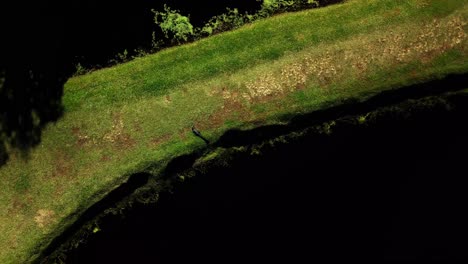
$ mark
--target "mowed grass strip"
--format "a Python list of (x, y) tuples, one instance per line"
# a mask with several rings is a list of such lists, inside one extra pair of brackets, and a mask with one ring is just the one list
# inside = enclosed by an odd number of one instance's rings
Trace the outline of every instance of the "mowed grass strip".
[(163, 164), (172, 158), (205, 147), (203, 142), (191, 134), (190, 128), (193, 124), (213, 141), (230, 128), (249, 128), (270, 123), (287, 122), (284, 117), (316, 110), (350, 97), (363, 98), (380, 91), (444, 76), (451, 73), (468, 71), (466, 33), (468, 17), (467, 1), (453, 0), (446, 1), (428, 0), (415, 1), (375, 0), (355, 0), (336, 6), (282, 15), (249, 24), (239, 30), (225, 33), (183, 46), (168, 49), (131, 62), (70, 79), (65, 88), (64, 101), (66, 112), (62, 119), (45, 130), (40, 146), (33, 150), (27, 160), (14, 153), (6, 166), (0, 168), (0, 263), (24, 263), (30, 260), (84, 210), (120, 184), (132, 173), (140, 171), (155, 163)]

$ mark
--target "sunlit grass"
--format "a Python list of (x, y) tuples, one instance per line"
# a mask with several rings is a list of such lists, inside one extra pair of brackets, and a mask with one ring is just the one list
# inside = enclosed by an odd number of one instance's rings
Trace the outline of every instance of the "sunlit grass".
[(173, 157), (205, 147), (204, 142), (193, 136), (190, 129), (194, 123), (212, 142), (230, 128), (247, 128), (284, 121), (284, 117), (319, 109), (352, 97), (363, 98), (380, 91), (444, 76), (450, 73), (468, 71), (466, 25), (468, 18), (467, 1), (453, 0), (448, 1), (428, 0), (413, 1), (393, 0), (360, 0), (321, 9), (282, 15), (250, 24), (238, 30), (211, 37), (191, 44), (173, 48), (117, 66), (70, 79), (65, 88), (64, 101), (66, 112), (61, 121), (46, 128), (41, 144), (31, 152), (27, 161), (14, 154), (8, 164), (0, 169), (0, 263), (24, 263), (74, 219), (71, 214), (82, 211), (125, 180), (127, 175), (142, 170), (149, 164), (169, 160)]

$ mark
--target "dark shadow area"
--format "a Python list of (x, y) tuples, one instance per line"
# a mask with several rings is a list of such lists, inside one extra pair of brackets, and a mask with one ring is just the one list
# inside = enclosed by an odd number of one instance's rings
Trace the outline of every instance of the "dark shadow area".
[(146, 173), (138, 173), (130, 176), (127, 181), (112, 191), (100, 201), (94, 204), (86, 210), (84, 212), (77, 220), (60, 235), (55, 238), (48, 246), (46, 249), (41, 252), (41, 256), (37, 259), (43, 259), (44, 257), (49, 255), (63, 243), (68, 238), (77, 232), (86, 223), (91, 220), (106, 209), (110, 208), (115, 205), (116, 201), (120, 201), (127, 197), (131, 194), (138, 188), (145, 185), (148, 181), (151, 175)]
[(234, 1), (230, 0), (214, 1), (185, 1), (181, 0), (153, 1), (140, 0), (123, 2), (78, 0), (74, 1), (25, 1), (10, 3), (2, 3), (0, 9), (0, 166), (8, 160), (7, 146), (18, 149), (26, 156), (31, 148), (39, 144), (43, 128), (49, 123), (57, 121), (63, 114), (62, 98), (64, 82), (75, 73), (77, 63), (89, 69), (108, 66), (111, 59), (126, 49), (131, 51), (135, 49), (149, 47), (151, 43), (152, 32), (157, 28), (153, 20), (152, 8), (161, 10), (164, 3), (189, 13), (194, 23), (201, 23), (212, 16), (223, 12), (228, 7), (236, 7), (243, 11), (257, 10), (261, 3), (254, 1)]
[(426, 109), (405, 105), (407, 112), (382, 111), (378, 119), (367, 126), (356, 126), (344, 121), (337, 123), (331, 135), (311, 133), (297, 141), (264, 149), (261, 156), (240, 156), (233, 160), (230, 167), (214, 168), (205, 174), (194, 177), (176, 187), (173, 194), (163, 193), (156, 205), (135, 205), (123, 220), (115, 217), (101, 223), (102, 230), (89, 239), (88, 244), (68, 253), (66, 263), (266, 263), (300, 263), (316, 261), (338, 261), (371, 260), (376, 261), (407, 260), (440, 261), (468, 260), (466, 249), (468, 230), (466, 223), (468, 219), (463, 209), (468, 196), (464, 183), (468, 145), (466, 118), (468, 111), (468, 97), (463, 95), (449, 97), (451, 111), (442, 103)]
[(82, 0), (70, 7), (70, 16), (64, 17), (68, 28), (66, 38), (73, 53), (73, 63), (79, 63), (87, 69), (106, 67), (110, 64), (110, 60), (115, 59), (117, 54), (127, 50), (131, 56), (135, 49), (150, 50), (152, 42), (152, 33), (156, 32), (156, 40), (163, 40), (163, 34), (154, 22), (154, 15), (150, 9), (162, 11), (165, 3), (173, 9), (180, 10), (181, 14), (189, 16), (191, 23), (195, 26), (203, 25), (211, 17), (225, 12), (226, 8), (237, 8), (242, 12), (258, 10), (260, 3), (254, 0), (235, 1), (231, 0), (203, 0), (199, 1), (179, 0), (132, 0), (122, 1), (118, 4), (113, 1), (102, 1)]
[(1, 33), (0, 52), (0, 148), (1, 155), (0, 163), (5, 162), (8, 156), (5, 150), (5, 144), (17, 149), (26, 157), (29, 150), (40, 142), (42, 129), (51, 122), (56, 122), (63, 112), (63, 108), (61, 100), (63, 92), (63, 86), (73, 69), (67, 62), (62, 39), (63, 24), (57, 22), (56, 14), (51, 10), (45, 9), (42, 2), (30, 3), (17, 2), (15, 3), (2, 3)]
[[(63, 115), (63, 106), (61, 100), (63, 93), (63, 86), (69, 77), (76, 73), (79, 67), (88, 70), (97, 69), (114, 65), (118, 55), (128, 50), (127, 60), (139, 51), (148, 52), (152, 50), (152, 33), (155, 32), (156, 40), (163, 40), (163, 34), (154, 22), (154, 15), (150, 9), (162, 11), (165, 4), (189, 17), (192, 24), (197, 27), (204, 25), (211, 17), (225, 13), (227, 8), (237, 8), (240, 13), (254, 13), (260, 9), (262, 1), (252, 0), (202, 0), (198, 1), (184, 0), (130, 0), (117, 2), (108, 0), (103, 1), (83, 0), (65, 1), (48, 0), (38, 1), (3, 2), (0, 7), (0, 166), (8, 160), (7, 145), (20, 150), (26, 157), (31, 148), (40, 142), (42, 129), (49, 123), (57, 121)], [(321, 7), (341, 1), (335, 0), (320, 0)], [(170, 45), (166, 43), (161, 46)]]
[(458, 91), (466, 88), (468, 81), (468, 74), (451, 74), (441, 79), (437, 79), (431, 81), (390, 90), (384, 91), (360, 103), (357, 99), (350, 99), (339, 103), (332, 102), (339, 105), (326, 108), (302, 115), (284, 116), (284, 119), (289, 123), (286, 125), (274, 125), (264, 126), (246, 131), (235, 129), (228, 131), (220, 137), (218, 141), (214, 143), (214, 146), (223, 147), (228, 147), (253, 144), (262, 140), (267, 140), (287, 133), (293, 130), (301, 129), (346, 115), (351, 115), (369, 112), (374, 110), (379, 107), (397, 103), (407, 99), (418, 99), (426, 96), (437, 95), (450, 91)]
[[(179, 10), (182, 15), (189, 17), (191, 24), (195, 27), (201, 27), (212, 17), (225, 13), (227, 8), (238, 9), (239, 13), (256, 13), (261, 7), (262, 1), (254, 0), (200, 0), (196, 1), (188, 0), (128, 0), (116, 2), (109, 0), (96, 1), (92, 0), (78, 0), (74, 1), (58, 1), (53, 7), (61, 7), (60, 18), (64, 25), (64, 42), (68, 48), (70, 56), (74, 65), (78, 63), (88, 69), (96, 69), (109, 66), (111, 60), (116, 58), (117, 54), (127, 50), (129, 55), (135, 55), (135, 50), (139, 49), (147, 51), (151, 49), (152, 41), (152, 33), (155, 32), (156, 39), (165, 42), (163, 46), (170, 45), (164, 39), (162, 31), (154, 22), (154, 14), (151, 9), (162, 11), (165, 4), (174, 10)], [(322, 6), (337, 3), (343, 0), (319, 0)]]
[(169, 162), (164, 171), (164, 176), (163, 174), (164, 179), (166, 179), (174, 175), (184, 168), (190, 168), (196, 160), (196, 159), (200, 157), (201, 153), (194, 152), (189, 154), (179, 156), (174, 158)]

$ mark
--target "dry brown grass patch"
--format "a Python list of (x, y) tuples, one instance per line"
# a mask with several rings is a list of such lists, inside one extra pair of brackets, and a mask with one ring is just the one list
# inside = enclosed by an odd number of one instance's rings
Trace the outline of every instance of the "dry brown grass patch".
[(194, 125), (201, 130), (213, 129), (219, 127), (223, 125), (225, 121), (236, 116), (236, 120), (248, 120), (251, 118), (252, 114), (251, 110), (243, 103), (239, 92), (235, 91), (230, 91), (226, 89), (221, 89), (221, 93), (224, 99), (221, 108), (210, 115), (205, 119), (200, 120)]
[(121, 149), (128, 149), (134, 147), (136, 143), (134, 139), (130, 136), (130, 134), (125, 131), (125, 125), (123, 121), (122, 115), (119, 113), (115, 113), (113, 116), (113, 124), (111, 129), (103, 136), (103, 140), (106, 142), (110, 143), (115, 147)]
[[(447, 20), (436, 19), (420, 28), (412, 29), (412, 34), (407, 34), (403, 29), (395, 32), (391, 30), (382, 37), (375, 39), (364, 36), (351, 40), (352, 45), (343, 46), (341, 51), (333, 47), (324, 48), (323, 55), (314, 53), (304, 55), (302, 61), (291, 63), (282, 67), (277, 73), (271, 72), (262, 74), (255, 80), (246, 82), (245, 89), (241, 96), (248, 101), (255, 103), (266, 101), (281, 97), (288, 93), (305, 88), (309, 81), (317, 83), (320, 88), (324, 89), (344, 76), (355, 75), (360, 79), (365, 79), (369, 71), (373, 66), (386, 67), (395, 67), (407, 63), (420, 60), (424, 63), (430, 62), (436, 57), (450, 49), (457, 48), (464, 49), (462, 44), (466, 39), (466, 33), (464, 29), (467, 24), (462, 17), (458, 16)], [(394, 16), (400, 13), (401, 9), (394, 9), (390, 14)], [(222, 98), (228, 99), (230, 94), (226, 91)]]
[(383, 14), (383, 17), (387, 19), (394, 17), (396, 17), (400, 15), (401, 13), (401, 8), (397, 7), (397, 8), (388, 11)]
[(170, 139), (172, 135), (173, 134), (166, 134), (166, 135), (154, 137), (150, 139), (149, 146), (152, 147), (157, 147), (162, 143)]
[(51, 177), (55, 178), (58, 177), (62, 177), (62, 178), (71, 176), (72, 175), (73, 165), (71, 161), (71, 157), (69, 155), (62, 151), (57, 151), (54, 156), (54, 168), (51, 173)]
[(177, 133), (180, 139), (183, 140), (187, 139), (187, 135), (190, 133), (191, 129), (187, 127), (184, 128), (179, 130)]
[(106, 162), (111, 160), (111, 157), (108, 155), (104, 154), (104, 156), (103, 154), (99, 160), (102, 162)]
[(431, 4), (427, 1), (429, 0), (418, 0), (416, 4), (417, 8), (424, 8), (430, 5)]
[(34, 216), (34, 220), (39, 228), (43, 228), (46, 227), (56, 221), (55, 213), (54, 211), (46, 209), (39, 209), (37, 212), (35, 218)]
[(87, 135), (83, 133), (79, 127), (73, 127), (72, 129), (72, 133), (76, 140), (75, 145), (80, 148), (82, 148), (91, 144), (92, 142), (91, 138)]
[(16, 196), (13, 198), (9, 208), (7, 210), (8, 215), (16, 215), (20, 212), (22, 212), (26, 211), (26, 209), (33, 201), (32, 196), (28, 193), (26, 194), (21, 194), (21, 197)]

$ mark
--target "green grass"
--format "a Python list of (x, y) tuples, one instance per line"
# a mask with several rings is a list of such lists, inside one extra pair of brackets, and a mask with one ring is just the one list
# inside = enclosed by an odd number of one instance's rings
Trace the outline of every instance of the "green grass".
[(66, 85), (63, 99), (66, 111), (62, 119), (44, 130), (42, 143), (32, 151), (28, 160), (23, 160), (20, 154), (13, 154), (8, 164), (0, 169), (0, 263), (24, 263), (30, 261), (55, 236), (74, 221), (77, 213), (81, 212), (123, 182), (129, 174), (143, 170), (151, 164), (168, 162), (171, 158), (205, 147), (203, 142), (191, 134), (190, 128), (194, 123), (212, 142), (230, 128), (246, 129), (262, 125), (288, 121), (284, 117), (328, 107), (350, 97), (363, 100), (374, 93), (444, 76), (450, 73), (468, 72), (466, 25), (468, 18), (468, 1), (454, 0), (354, 0), (341, 5), (289, 14), (284, 14), (250, 24), (238, 30), (218, 35), (190, 44), (172, 48), (117, 66), (70, 79)]

